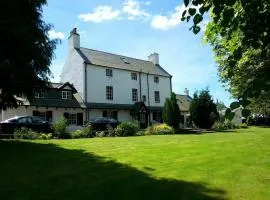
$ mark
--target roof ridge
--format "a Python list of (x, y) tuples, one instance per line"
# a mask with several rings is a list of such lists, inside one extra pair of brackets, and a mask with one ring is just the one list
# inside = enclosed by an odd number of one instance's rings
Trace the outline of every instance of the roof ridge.
[(94, 51), (104, 53), (113, 55), (128, 58), (141, 61), (153, 63), (150, 61), (141, 59), (128, 56), (118, 54), (114, 53), (108, 52), (103, 51), (94, 49), (83, 47), (79, 47), (81, 48)]

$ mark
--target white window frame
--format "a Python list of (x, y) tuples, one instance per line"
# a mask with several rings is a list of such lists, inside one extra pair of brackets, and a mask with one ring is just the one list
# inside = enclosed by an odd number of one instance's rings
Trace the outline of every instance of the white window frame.
[(42, 90), (35, 90), (34, 92), (35, 98), (45, 98), (45, 92)]
[(142, 96), (143, 102), (146, 102), (146, 95), (144, 95)]
[(106, 86), (106, 99), (109, 100), (113, 100), (113, 86)]
[(138, 89), (133, 88), (132, 91), (132, 101), (137, 102), (138, 100)]
[(68, 91), (64, 90), (66, 91), (62, 91), (62, 99), (71, 99), (71, 91)]
[(112, 69), (106, 69), (106, 76), (111, 77), (113, 76), (113, 72)]
[(137, 73), (133, 72), (131, 72), (131, 79), (133, 80), (137, 80)]
[(70, 125), (77, 125), (77, 113), (69, 113), (69, 119), (68, 120)]
[(154, 81), (155, 83), (159, 83), (159, 77), (158, 76), (154, 76)]
[(154, 91), (154, 97), (155, 103), (160, 103), (160, 92), (158, 91)]

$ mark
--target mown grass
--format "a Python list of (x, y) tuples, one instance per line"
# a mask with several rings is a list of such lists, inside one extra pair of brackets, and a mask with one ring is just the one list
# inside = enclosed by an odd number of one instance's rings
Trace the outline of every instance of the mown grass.
[(140, 137), (79, 139), (75, 140), (56, 140), (14, 141), (4, 140), (0, 141), (0, 199), (18, 199), (22, 200), (29, 199), (55, 199), (59, 200), (66, 199), (169, 199), (208, 199), (212, 200), (225, 199), (266, 200), (270, 198), (270, 128), (253, 128), (236, 130), (232, 132), (184, 135), (144, 136)]

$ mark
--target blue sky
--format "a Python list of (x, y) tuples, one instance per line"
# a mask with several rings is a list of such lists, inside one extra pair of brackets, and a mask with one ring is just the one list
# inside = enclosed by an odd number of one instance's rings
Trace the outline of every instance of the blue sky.
[(47, 0), (48, 5), (44, 7), (43, 17), (46, 22), (53, 24), (53, 28), (50, 33), (50, 38), (58, 38), (62, 40), (61, 44), (57, 46), (55, 53), (55, 58), (51, 66), (51, 70), (54, 76), (53, 81), (60, 81), (59, 77), (67, 55), (67, 38), (72, 28), (76, 27), (81, 37), (81, 46), (104, 51), (146, 60), (148, 55), (154, 52), (159, 53), (161, 66), (173, 75), (172, 83), (174, 93), (182, 94), (185, 88), (189, 88), (191, 97), (195, 90), (199, 90), (208, 86), (214, 99), (218, 99), (222, 101), (227, 105), (231, 102), (230, 95), (222, 86), (217, 75), (217, 69), (214, 60), (214, 56), (210, 46), (206, 45), (202, 45), (202, 33), (195, 35), (189, 31), (190, 24), (185, 23), (180, 21), (180, 16), (183, 9), (182, 0), (175, 1), (173, 0), (168, 1), (160, 0), (151, 1), (135, 0), (112, 0), (108, 1), (102, 0), (56, 0)]

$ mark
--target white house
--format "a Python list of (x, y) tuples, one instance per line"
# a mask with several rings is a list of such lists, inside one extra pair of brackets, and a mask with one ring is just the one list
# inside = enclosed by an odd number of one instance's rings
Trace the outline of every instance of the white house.
[(15, 96), (19, 104), (18, 108), (7, 109), (0, 112), (0, 121), (16, 116), (23, 116), (28, 115), (33, 116), (37, 116), (43, 119), (54, 123), (63, 116), (67, 118), (71, 126), (79, 126), (83, 125), (85, 107), (84, 103), (82, 99), (75, 89), (72, 84), (67, 82), (65, 83), (51, 83), (48, 87), (44, 89), (36, 88), (34, 91), (34, 97), (31, 99), (27, 99), (22, 96)]
[(171, 80), (172, 76), (159, 65), (159, 56), (156, 52), (148, 56), (148, 60), (142, 60), (121, 55), (114, 54), (86, 48), (80, 46), (80, 36), (77, 32), (76, 27), (71, 32), (68, 41), (68, 54), (61, 75), (61, 82), (71, 82), (80, 94), (86, 105), (85, 120), (96, 117), (107, 116), (115, 118), (120, 121), (133, 120), (138, 120), (143, 127), (153, 120), (157, 121), (161, 121), (161, 112), (166, 98), (170, 96), (172, 91)]

